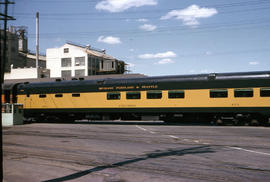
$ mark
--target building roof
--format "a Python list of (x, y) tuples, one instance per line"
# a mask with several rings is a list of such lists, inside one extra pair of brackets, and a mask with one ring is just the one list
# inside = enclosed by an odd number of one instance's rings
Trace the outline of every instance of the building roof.
[(105, 59), (115, 60), (115, 58), (111, 56), (104, 53), (103, 53), (96, 51), (89, 49), (91, 50), (87, 49), (86, 48), (86, 52), (91, 55), (98, 56), (96, 57), (101, 57)]
[(83, 50), (87, 52), (86, 53), (97, 57), (101, 57), (105, 59), (115, 60), (115, 58), (105, 53), (105, 50), (99, 50), (95, 48), (91, 48), (91, 46), (84, 46), (69, 42), (66, 43), (66, 44), (74, 46)]
[[(27, 57), (28, 58), (36, 60), (34, 59), (36, 59), (36, 55), (32, 53), (25, 53), (20, 51), (19, 54), (20, 54)], [(39, 61), (46, 61), (46, 56), (42, 55), (39, 55)]]

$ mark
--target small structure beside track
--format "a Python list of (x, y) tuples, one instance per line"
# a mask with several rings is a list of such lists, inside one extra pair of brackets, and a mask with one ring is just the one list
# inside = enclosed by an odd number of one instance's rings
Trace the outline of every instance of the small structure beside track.
[(6, 104), (2, 104), (2, 126), (8, 126), (19, 125), (23, 124), (23, 105), (21, 104), (16, 104), (4, 103)]

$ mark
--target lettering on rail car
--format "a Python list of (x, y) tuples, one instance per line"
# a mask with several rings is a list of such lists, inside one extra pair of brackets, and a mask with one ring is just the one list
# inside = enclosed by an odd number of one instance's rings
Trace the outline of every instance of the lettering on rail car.
[(136, 87), (132, 86), (118, 86), (114, 89), (119, 90), (123, 90), (130, 89), (134, 89)]
[(108, 87), (100, 87), (97, 89), (102, 90), (127, 90), (142, 89), (154, 89), (158, 88), (158, 85), (144, 85), (140, 86), (136, 85), (138, 86), (124, 86)]
[(142, 89), (153, 89), (158, 88), (158, 85), (144, 85), (143, 84)]
[(100, 87), (97, 89), (102, 90), (114, 90), (114, 87)]

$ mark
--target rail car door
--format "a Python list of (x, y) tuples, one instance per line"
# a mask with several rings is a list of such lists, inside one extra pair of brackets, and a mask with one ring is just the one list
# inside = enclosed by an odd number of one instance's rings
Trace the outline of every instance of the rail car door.
[(12, 88), (12, 103), (17, 103), (17, 86), (21, 83), (16, 83)]
[(10, 102), (11, 100), (11, 91), (9, 90), (4, 90), (4, 97), (2, 101), (4, 103), (12, 103)]

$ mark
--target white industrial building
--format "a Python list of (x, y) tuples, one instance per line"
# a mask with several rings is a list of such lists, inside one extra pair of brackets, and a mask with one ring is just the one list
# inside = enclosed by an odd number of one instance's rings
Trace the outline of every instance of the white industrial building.
[(10, 72), (4, 74), (4, 79), (6, 80), (23, 79), (30, 79), (45, 78), (49, 78), (50, 76), (50, 70), (48, 70), (44, 68), (39, 67), (38, 69), (36, 68), (31, 67), (29, 68), (11, 68)]
[(123, 61), (120, 61), (111, 56), (107, 55), (104, 50), (99, 50), (93, 49), (89, 46), (82, 46), (71, 43), (67, 43), (59, 48), (51, 48), (46, 50), (46, 68), (50, 70), (50, 77), (60, 77), (64, 78), (75, 77), (80, 77), (93, 75), (114, 74), (123, 74), (125, 70), (125, 65)]

